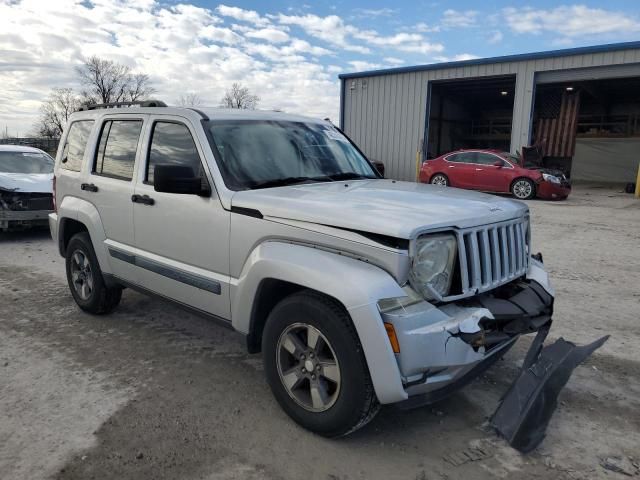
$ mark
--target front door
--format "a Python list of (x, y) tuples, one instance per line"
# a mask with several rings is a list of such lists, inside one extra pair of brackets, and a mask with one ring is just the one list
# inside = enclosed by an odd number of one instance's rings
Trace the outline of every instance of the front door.
[[(133, 206), (136, 248), (136, 264), (141, 285), (157, 293), (190, 306), (225, 319), (230, 319), (229, 288), (229, 235), (230, 213), (223, 209), (215, 191), (208, 169), (204, 163), (203, 146), (199, 141), (194, 126), (180, 117), (169, 119), (165, 116), (161, 118), (152, 116), (146, 132), (145, 160), (138, 174)], [(210, 196), (156, 192), (153, 185), (154, 166), (158, 164), (184, 165), (192, 168), (195, 173), (200, 173), (212, 192)]]
[[(500, 157), (491, 153), (481, 152), (476, 152), (474, 168), (476, 181), (479, 189), (484, 191), (497, 192), (509, 192), (511, 174), (512, 168), (509, 163), (505, 161)], [(495, 164), (501, 162), (501, 167)]]

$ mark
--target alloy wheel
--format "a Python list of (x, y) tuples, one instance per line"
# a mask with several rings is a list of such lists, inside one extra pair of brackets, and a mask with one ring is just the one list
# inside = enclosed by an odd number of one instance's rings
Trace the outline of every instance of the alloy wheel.
[(310, 412), (320, 412), (325, 411), (332, 407), (336, 401), (340, 392), (341, 382), (341, 376), (339, 364), (334, 351), (326, 337), (317, 328), (305, 323), (295, 323), (287, 327), (279, 337), (276, 349), (277, 368), (280, 379), (290, 397), (299, 405)]
[(435, 185), (446, 186), (448, 185), (447, 178), (442, 175), (437, 175), (432, 178), (431, 183), (431, 184)]
[(519, 180), (514, 184), (513, 188), (513, 192), (516, 197), (520, 199), (525, 199), (530, 196), (532, 192), (532, 188), (531, 184), (527, 181), (523, 180)]
[(82, 250), (75, 250), (72, 255), (71, 260), (71, 277), (74, 288), (76, 292), (82, 300), (88, 300), (92, 293), (94, 285), (93, 275), (88, 257)]

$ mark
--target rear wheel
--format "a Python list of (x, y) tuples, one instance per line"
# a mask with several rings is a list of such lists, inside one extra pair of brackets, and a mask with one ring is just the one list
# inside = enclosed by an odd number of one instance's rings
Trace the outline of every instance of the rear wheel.
[(379, 407), (358, 337), (347, 313), (342, 306), (332, 299), (315, 292), (303, 291), (287, 297), (274, 307), (267, 320), (262, 341), (265, 369), (268, 382), (276, 399), (285, 412), (300, 425), (323, 436), (336, 437), (346, 435), (365, 425), (375, 416)]
[(69, 288), (75, 301), (81, 309), (94, 314), (103, 314), (108, 313), (114, 309), (120, 301), (123, 288), (115, 287), (109, 288), (105, 284), (100, 267), (89, 236), (88, 232), (81, 232), (72, 237), (66, 249), (66, 271)]
[(447, 186), (449, 185), (449, 181), (446, 175), (438, 173), (438, 174), (433, 175), (430, 181), (430, 183), (434, 185)]
[(514, 181), (511, 187), (511, 191), (513, 195), (517, 198), (521, 200), (528, 200), (534, 198), (536, 194), (535, 185), (533, 181), (527, 178), (519, 178)]

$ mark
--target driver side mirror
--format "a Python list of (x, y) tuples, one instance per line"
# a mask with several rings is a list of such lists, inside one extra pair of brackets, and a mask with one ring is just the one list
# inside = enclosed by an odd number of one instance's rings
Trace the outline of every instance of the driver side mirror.
[(493, 164), (495, 167), (502, 168), (504, 165), (504, 161), (500, 160), (496, 160)]
[(154, 169), (154, 190), (158, 192), (199, 195), (202, 196), (211, 196), (211, 191), (209, 187), (203, 188), (203, 178), (200, 176), (196, 176), (192, 168), (187, 166), (166, 164), (157, 164)]

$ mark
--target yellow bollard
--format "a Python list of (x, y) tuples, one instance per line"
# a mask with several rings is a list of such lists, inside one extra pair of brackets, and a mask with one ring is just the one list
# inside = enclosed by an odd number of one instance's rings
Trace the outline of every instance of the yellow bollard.
[(636, 198), (640, 198), (640, 164), (639, 162), (638, 168), (638, 172), (636, 181), (635, 196)]
[[(416, 182), (420, 182), (420, 176), (419, 178), (420, 172), (421, 163), (420, 160), (421, 154), (420, 150), (417, 150), (416, 155)], [(637, 195), (637, 190), (636, 193)]]

